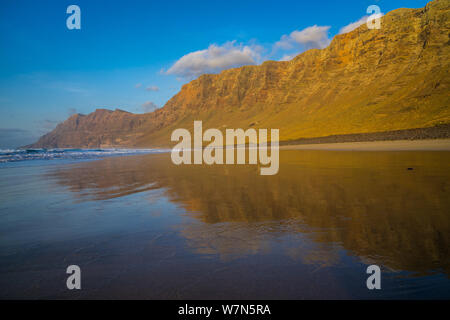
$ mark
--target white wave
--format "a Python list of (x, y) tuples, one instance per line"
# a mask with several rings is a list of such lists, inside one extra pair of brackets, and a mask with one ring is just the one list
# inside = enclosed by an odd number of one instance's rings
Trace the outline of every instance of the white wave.
[(67, 159), (94, 159), (104, 157), (122, 155), (132, 155), (152, 153), (158, 153), (169, 152), (169, 149), (123, 149), (119, 148), (99, 149), (73, 149), (56, 148), (52, 149), (0, 149), (0, 163), (33, 160), (44, 160)]

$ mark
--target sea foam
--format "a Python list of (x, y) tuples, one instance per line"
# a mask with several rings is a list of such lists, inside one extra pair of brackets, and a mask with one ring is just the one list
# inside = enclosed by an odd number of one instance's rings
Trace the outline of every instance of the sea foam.
[(126, 155), (132, 155), (152, 153), (157, 153), (168, 152), (171, 150), (161, 149), (0, 149), (0, 163), (35, 160), (44, 160), (67, 159), (77, 160), (78, 159), (94, 159), (111, 156)]

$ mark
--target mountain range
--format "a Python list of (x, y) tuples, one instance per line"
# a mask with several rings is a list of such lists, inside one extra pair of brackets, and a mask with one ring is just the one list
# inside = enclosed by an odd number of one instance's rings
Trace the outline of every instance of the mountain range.
[(205, 74), (188, 83), (161, 108), (147, 114), (135, 114), (120, 110), (99, 109), (87, 115), (75, 114), (60, 124), (29, 147), (60, 147), (151, 147), (171, 145), (170, 136), (175, 128), (185, 128), (192, 131), (194, 120), (203, 120), (203, 129), (216, 128), (223, 130), (227, 128), (280, 128), (280, 141), (288, 141), (335, 136), (390, 132), (398, 132), (409, 129), (438, 127), (443, 136), (450, 136), (450, 99), (449, 88), (450, 0), (434, 0), (421, 9), (398, 9), (388, 13), (381, 18), (381, 29), (370, 29), (364, 24), (351, 32), (337, 35), (326, 49), (311, 49), (288, 61), (267, 61), (261, 64), (225, 70), (218, 74)]

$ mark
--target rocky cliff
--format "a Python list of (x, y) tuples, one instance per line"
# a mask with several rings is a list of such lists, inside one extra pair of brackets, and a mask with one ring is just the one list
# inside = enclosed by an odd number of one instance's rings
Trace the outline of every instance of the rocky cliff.
[(386, 14), (382, 19), (380, 30), (369, 30), (365, 24), (350, 33), (335, 36), (328, 48), (309, 50), (290, 61), (267, 61), (258, 66), (246, 66), (224, 71), (219, 74), (205, 74), (183, 86), (180, 92), (170, 99), (163, 108), (144, 115), (137, 115), (121, 111), (98, 110), (88, 115), (74, 115), (39, 140), (33, 147), (170, 146), (170, 134), (174, 128), (192, 128), (193, 120), (203, 120), (203, 128), (280, 128), (280, 140), (289, 140), (336, 135), (376, 132), (429, 127), (450, 123), (449, 66), (450, 0), (434, 0), (423, 9), (399, 9)]

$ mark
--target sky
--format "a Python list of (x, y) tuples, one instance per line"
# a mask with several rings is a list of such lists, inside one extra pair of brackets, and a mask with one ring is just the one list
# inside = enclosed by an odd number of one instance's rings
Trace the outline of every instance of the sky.
[[(364, 22), (370, 5), (378, 5), (382, 14), (401, 7), (416, 8), (426, 6), (427, 0), (319, 0), (315, 1), (253, 0), (202, 1), (104, 0), (0, 0), (0, 148), (12, 148), (34, 142), (39, 136), (50, 131), (60, 122), (75, 113), (88, 114), (98, 108), (120, 109), (135, 113), (149, 112), (163, 106), (186, 83), (204, 73), (216, 73), (228, 68), (251, 64), (259, 64), (267, 60), (288, 60), (300, 53), (312, 48), (325, 48), (336, 34), (348, 32)], [(80, 7), (80, 29), (69, 29), (65, 21), (73, 14), (65, 12), (71, 4)]]

